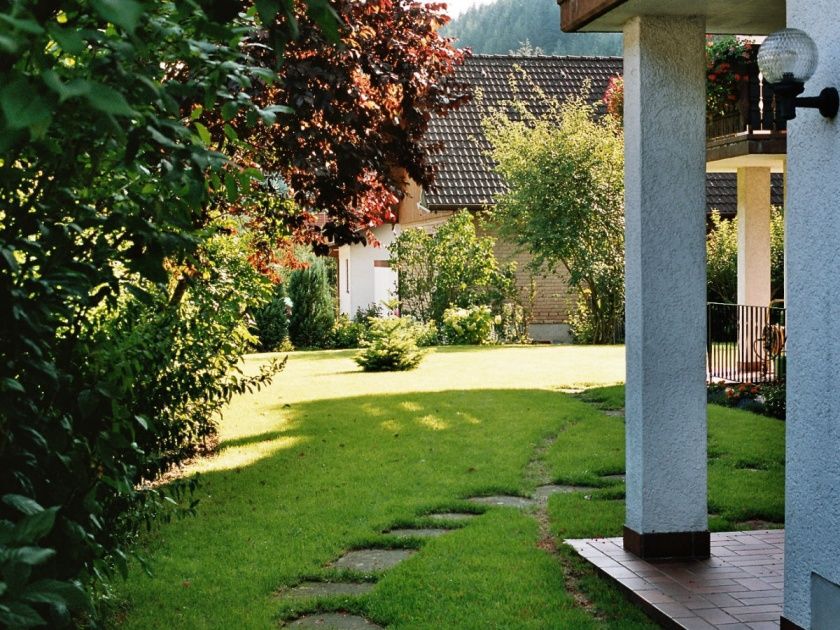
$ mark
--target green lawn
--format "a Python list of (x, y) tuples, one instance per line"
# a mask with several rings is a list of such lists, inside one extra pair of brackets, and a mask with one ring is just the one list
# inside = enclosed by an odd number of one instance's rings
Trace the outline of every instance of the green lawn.
[[(287, 368), (268, 390), (235, 400), (221, 425), (221, 452), (190, 467), (203, 477), (198, 516), (164, 526), (145, 543), (156, 576), (152, 580), (135, 568), (119, 593), (124, 602), (117, 617), (125, 628), (271, 628), (305, 610), (355, 610), (383, 625), (400, 628), (651, 628), (645, 617), (563, 548), (552, 554), (544, 539), (619, 534), (623, 519), (623, 483), (600, 478), (623, 470), (623, 419), (600, 411), (621, 405), (621, 387), (594, 389), (579, 397), (560, 391), (622, 382), (624, 360), (622, 347), (449, 348), (433, 352), (415, 372), (380, 374), (361, 374), (348, 352), (292, 353)], [(493, 492), (528, 494), (536, 484), (535, 468), (554, 480), (600, 486), (593, 492), (551, 497), (548, 524), (513, 509), (492, 509), (454, 533), (422, 543), (422, 552), (383, 575), (370, 596), (290, 604), (274, 596), (277, 589), (308, 578), (327, 579), (337, 574), (323, 566), (349, 549), (366, 545), (385, 546), (397, 544), (380, 533), (391, 526), (429, 523), (423, 515), (446, 508), (473, 509), (463, 498)], [(710, 507), (713, 529), (727, 529), (752, 518), (782, 521), (783, 423), (746, 413), (713, 407), (710, 411)], [(251, 357), (246, 368), (253, 371), (265, 357)]]

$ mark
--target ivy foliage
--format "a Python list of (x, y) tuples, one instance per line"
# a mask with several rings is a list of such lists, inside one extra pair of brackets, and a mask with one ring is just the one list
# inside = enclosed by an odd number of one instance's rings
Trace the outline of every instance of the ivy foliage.
[(502, 235), (532, 253), (536, 269), (552, 270), (560, 266), (568, 269), (571, 287), (578, 291), (580, 298), (574, 333), (578, 341), (594, 343), (616, 343), (623, 339), (624, 291), (624, 167), (623, 136), (619, 122), (611, 116), (600, 117), (596, 108), (581, 97), (562, 102), (543, 95), (542, 114), (536, 117), (521, 101), (492, 113), (485, 119), (485, 130), (492, 147), (492, 155), (509, 190), (498, 197), (492, 218)]

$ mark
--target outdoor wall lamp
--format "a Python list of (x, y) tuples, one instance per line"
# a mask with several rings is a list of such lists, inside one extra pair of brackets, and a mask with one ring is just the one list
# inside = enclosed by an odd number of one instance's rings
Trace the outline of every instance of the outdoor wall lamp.
[(815, 43), (803, 30), (787, 28), (771, 34), (761, 45), (758, 54), (757, 61), (762, 74), (775, 92), (777, 104), (777, 117), (781, 120), (790, 120), (796, 118), (796, 108), (816, 108), (825, 118), (835, 118), (840, 107), (840, 97), (836, 88), (824, 88), (817, 97), (799, 97), (804, 90), (804, 84), (811, 78), (818, 64), (818, 51)]

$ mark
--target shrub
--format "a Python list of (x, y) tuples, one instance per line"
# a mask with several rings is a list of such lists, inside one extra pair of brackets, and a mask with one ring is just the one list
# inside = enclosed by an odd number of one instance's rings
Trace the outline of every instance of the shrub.
[(328, 346), (335, 319), (335, 311), (333, 291), (329, 282), (326, 264), (320, 259), (316, 259), (306, 268), (293, 271), (290, 275), (288, 292), (292, 303), (292, 312), (289, 323), (289, 335), (292, 342), (296, 347), (311, 348)]
[(403, 371), (415, 368), (423, 358), (425, 352), (418, 347), (418, 329), (415, 321), (410, 318), (389, 317), (371, 319), (367, 336), (363, 343), (363, 350), (353, 359), (366, 371), (371, 372), (394, 371)]
[(355, 348), (359, 346), (367, 331), (367, 324), (356, 321), (351, 321), (346, 315), (342, 314), (335, 321), (330, 336), (330, 347), (338, 349)]
[(527, 331), (527, 327), (529, 318), (526, 311), (525, 307), (517, 303), (504, 303), (501, 308), (501, 313), (495, 317), (495, 336), (498, 342), (503, 343), (524, 344), (530, 342)]
[(764, 415), (784, 420), (786, 416), (786, 387), (784, 383), (756, 385), (750, 383), (740, 384), (729, 384), (721, 381), (717, 383), (711, 383), (708, 387), (708, 402), (715, 404), (743, 409)]
[(354, 322), (367, 325), (369, 318), (378, 318), (382, 316), (382, 306), (375, 304), (371, 304), (364, 308), (359, 307), (357, 310), (353, 318)]
[(766, 415), (781, 419), (786, 419), (786, 386), (783, 382), (779, 384), (767, 385), (761, 388), (764, 400), (764, 406)]
[[(707, 295), (710, 302), (737, 303), (737, 270), (738, 224), (737, 217), (731, 220), (722, 218), (717, 210), (713, 210), (710, 218), (712, 227), (707, 237)], [(784, 219), (783, 208), (773, 207), (771, 215), (771, 298), (776, 299), (784, 297)]]
[(116, 401), (105, 402), (95, 390), (85, 393), (85, 404), (101, 412), (106, 403), (118, 417), (137, 418), (134, 440), (143, 453), (142, 462), (135, 463), (137, 480), (151, 480), (172, 465), (212, 444), (220, 411), (234, 394), (248, 391), (265, 383), (281, 364), (276, 364), (256, 377), (244, 377), (238, 365), (241, 358), (256, 342), (243, 313), (263, 306), (271, 296), (271, 284), (249, 264), (241, 238), (216, 236), (206, 241), (200, 251), (205, 272), (183, 281), (185, 289), (172, 292), (178, 298), (174, 301), (169, 293), (149, 286), (146, 300), (125, 295), (116, 309), (105, 309), (93, 315), (82, 351), (89, 380), (113, 395)]
[[(123, 290), (114, 298), (87, 310), (72, 329), (57, 332), (66, 340), (61, 361), (75, 370), (64, 372), (66, 391), (53, 403), (52, 412), (15, 427), (4, 423), (0, 484), (0, 531), (7, 533), (15, 522), (15, 536), (0, 536), (5, 587), (0, 594), (0, 627), (16, 627), (42, 617), (50, 628), (70, 625), (67, 609), (94, 614), (82, 591), (108, 591), (105, 582), (117, 571), (126, 573), (126, 550), (141, 529), (194, 511), (197, 502), (189, 500), (195, 481), (179, 481), (156, 489), (143, 484), (214, 440), (219, 411), (234, 395), (263, 385), (282, 364), (277, 363), (254, 377), (245, 377), (237, 370), (242, 354), (254, 343), (244, 313), (265, 303), (270, 285), (251, 267), (243, 239), (221, 234), (205, 240), (195, 252), (194, 266), (172, 267), (171, 283), (152, 284), (125, 270), (120, 279)], [(26, 616), (14, 620), (9, 610)]]
[(493, 251), (495, 241), (492, 237), (479, 237), (471, 212), (464, 210), (451, 217), (431, 235), (422, 228), (410, 228), (403, 231), (389, 248), (392, 269), (399, 273), (400, 312), (424, 322), (441, 321), (445, 310), (451, 306), (467, 307), (477, 304), (491, 304), (498, 313), (502, 303), (518, 299), (514, 278), (515, 266), (500, 267)]
[(493, 339), (494, 325), (494, 317), (490, 308), (486, 306), (475, 306), (467, 308), (451, 307), (444, 312), (442, 324), (442, 333), (446, 343), (456, 345), (478, 345), (490, 343)]
[(261, 352), (270, 352), (282, 349), (289, 336), (289, 314), (291, 310), (291, 300), (287, 296), (284, 284), (278, 283), (273, 288), (270, 299), (264, 306), (254, 309), (253, 315), (254, 321), (254, 331), (258, 340), (257, 347)]
[(421, 347), (429, 347), (441, 344), (440, 333), (434, 319), (425, 323), (414, 320), (408, 316), (403, 319), (411, 319), (414, 323), (414, 329), (417, 341), (417, 345)]

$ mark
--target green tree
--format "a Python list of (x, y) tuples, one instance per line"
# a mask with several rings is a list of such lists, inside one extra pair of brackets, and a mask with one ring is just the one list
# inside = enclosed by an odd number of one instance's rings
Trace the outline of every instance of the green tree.
[(499, 172), (507, 183), (508, 191), (499, 197), (492, 219), (497, 224), (501, 234), (522, 246), (533, 255), (535, 269), (552, 270), (561, 265), (568, 270), (571, 285), (579, 294), (578, 312), (573, 331), (580, 342), (615, 343), (622, 339), (624, 304), (623, 280), (624, 228), (623, 137), (619, 123), (611, 117), (599, 118), (595, 107), (587, 104), (585, 98), (574, 98), (562, 103), (545, 98), (545, 115), (533, 116), (521, 103), (490, 114), (485, 120), (485, 128)]
[(328, 344), (335, 319), (334, 293), (328, 278), (327, 268), (323, 260), (317, 258), (307, 268), (294, 271), (290, 274), (288, 291), (292, 304), (292, 312), (289, 323), (289, 335), (293, 345), (304, 348), (323, 347)]
[[(709, 301), (733, 304), (737, 303), (737, 290), (738, 272), (737, 268), (738, 248), (738, 219), (723, 219), (717, 211), (713, 211), (711, 216), (712, 228), (707, 237), (707, 293)], [(782, 299), (784, 295), (784, 215), (781, 207), (773, 207), (771, 214), (771, 299)]]
[(502, 303), (516, 298), (513, 277), (514, 266), (501, 268), (493, 252), (495, 241), (492, 237), (478, 235), (473, 215), (464, 209), (451, 217), (431, 234), (421, 228), (410, 228), (403, 231), (389, 248), (392, 268), (399, 273), (399, 295), (401, 312), (425, 322), (432, 321), (441, 323), (444, 312), (451, 306), (464, 307), (489, 305), (498, 313)]
[(289, 323), (290, 301), (286, 292), (285, 283), (279, 281), (273, 288), (269, 301), (263, 306), (256, 308), (253, 313), (255, 333), (259, 341), (258, 349), (265, 352), (274, 352), (289, 338)]

